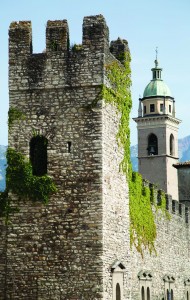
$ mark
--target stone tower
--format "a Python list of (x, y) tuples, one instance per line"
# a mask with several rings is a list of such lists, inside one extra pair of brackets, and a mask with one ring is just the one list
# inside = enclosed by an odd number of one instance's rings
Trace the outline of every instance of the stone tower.
[(173, 166), (178, 160), (178, 127), (180, 120), (175, 117), (175, 101), (168, 87), (161, 78), (162, 69), (159, 67), (157, 57), (155, 61), (155, 66), (152, 70), (152, 79), (146, 87), (144, 91), (143, 98), (139, 100), (138, 118), (133, 118), (137, 124), (138, 136), (138, 161), (139, 171), (143, 176), (146, 179), (156, 184), (159, 188), (172, 195), (173, 199), (178, 199), (178, 186), (177, 171)]
[[(20, 198), (15, 194), (11, 195), (11, 205), (20, 209), (10, 215), (11, 224), (7, 230), (5, 279), (4, 290), (5, 299), (33, 300), (84, 299), (116, 299), (120, 299), (127, 290), (123, 291), (122, 286), (129, 278), (125, 266), (129, 256), (129, 226), (128, 187), (125, 176), (119, 170), (119, 165), (122, 159), (122, 150), (118, 146), (116, 137), (119, 123), (119, 117), (115, 107), (105, 102), (101, 97), (103, 85), (111, 86), (106, 75), (105, 66), (118, 61), (116, 57), (124, 57), (128, 49), (127, 42), (119, 39), (111, 44), (112, 48), (110, 53), (108, 28), (102, 15), (84, 18), (82, 45), (75, 46), (71, 49), (69, 45), (69, 34), (67, 21), (48, 21), (46, 31), (46, 51), (39, 54), (32, 54), (31, 22), (14, 22), (10, 25), (9, 36), (9, 82), (10, 110), (17, 113), (9, 128), (9, 146), (39, 166), (33, 170), (33, 175), (40, 176), (46, 174), (52, 178), (57, 187), (57, 192), (51, 196), (47, 205), (39, 201), (32, 201), (30, 197)], [(38, 156), (35, 148), (38, 141), (44, 141), (44, 155)]]

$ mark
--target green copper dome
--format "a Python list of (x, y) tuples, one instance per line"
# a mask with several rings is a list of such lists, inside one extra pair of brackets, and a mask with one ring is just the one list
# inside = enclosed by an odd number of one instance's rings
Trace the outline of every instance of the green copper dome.
[(172, 97), (171, 92), (167, 85), (161, 80), (152, 80), (146, 87), (143, 94), (143, 97), (158, 96), (168, 96)]
[(172, 97), (171, 92), (167, 85), (165, 84), (161, 78), (161, 73), (162, 69), (158, 67), (158, 62), (156, 58), (155, 63), (155, 67), (151, 69), (152, 71), (153, 77), (151, 81), (146, 87), (143, 94), (143, 97), (160, 96), (168, 96)]

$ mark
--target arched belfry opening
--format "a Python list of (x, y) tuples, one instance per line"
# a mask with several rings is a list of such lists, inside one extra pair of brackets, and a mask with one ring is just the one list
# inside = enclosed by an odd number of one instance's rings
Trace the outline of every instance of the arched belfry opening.
[(30, 142), (30, 160), (32, 165), (32, 169), (33, 175), (38, 176), (42, 176), (46, 174), (47, 174), (47, 149), (48, 141), (45, 137), (41, 135), (36, 135), (38, 136), (33, 137)]
[(150, 134), (148, 138), (148, 146), (147, 151), (148, 149), (148, 155), (158, 155), (158, 140), (156, 135), (154, 134)]
[(173, 156), (174, 156), (175, 153), (174, 148), (174, 137), (172, 133), (170, 136), (170, 155)]

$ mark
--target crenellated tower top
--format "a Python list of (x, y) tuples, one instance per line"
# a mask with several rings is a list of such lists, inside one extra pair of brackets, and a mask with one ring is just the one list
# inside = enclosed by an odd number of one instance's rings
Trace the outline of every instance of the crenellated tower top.
[[(119, 59), (121, 63), (125, 52), (129, 50), (127, 41), (119, 39), (117, 41), (113, 41), (109, 45), (109, 30), (103, 15), (92, 16), (84, 17), (83, 22), (83, 27), (82, 44), (75, 47), (70, 46), (69, 30), (67, 20), (62, 20), (48, 21), (46, 28), (46, 49), (41, 53), (33, 53), (32, 40), (32, 27), (30, 21), (12, 22), (9, 31), (9, 74), (10, 90), (41, 88), (57, 88), (65, 86), (88, 85), (97, 85), (102, 84), (104, 76), (105, 64), (115, 59)], [(14, 80), (15, 76), (22, 79), (19, 83)]]

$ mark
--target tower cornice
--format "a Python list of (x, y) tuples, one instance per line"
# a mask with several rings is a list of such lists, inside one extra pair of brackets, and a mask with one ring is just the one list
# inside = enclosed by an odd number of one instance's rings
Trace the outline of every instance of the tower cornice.
[(178, 125), (181, 123), (181, 120), (176, 118), (169, 115), (150, 115), (152, 116), (147, 116), (143, 117), (133, 118), (133, 120), (137, 123), (144, 123), (142, 122), (146, 123), (147, 121), (150, 122), (161, 121), (165, 123), (167, 121), (169, 121)]

